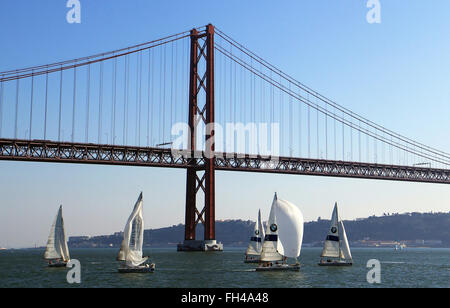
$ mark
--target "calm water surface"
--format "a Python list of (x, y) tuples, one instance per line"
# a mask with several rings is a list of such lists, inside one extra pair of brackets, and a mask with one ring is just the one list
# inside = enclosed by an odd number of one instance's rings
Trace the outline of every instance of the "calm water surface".
[(199, 253), (177, 252), (173, 249), (162, 249), (154, 248), (145, 250), (143, 254), (152, 256), (152, 261), (156, 263), (156, 271), (151, 274), (117, 274), (117, 263), (115, 259), (118, 249), (71, 249), (71, 257), (81, 262), (81, 285), (69, 285), (66, 281), (67, 268), (48, 268), (42, 258), (44, 250), (20, 250), (0, 251), (0, 287), (146, 287), (150, 288), (185, 287), (201, 288), (216, 287), (246, 287), (257, 288), (261, 287), (274, 288), (282, 287), (293, 288), (316, 287), (375, 287), (367, 283), (366, 276), (369, 269), (365, 267), (369, 259), (378, 259), (381, 263), (381, 287), (450, 287), (450, 249), (406, 249), (402, 251), (396, 251), (392, 249), (352, 249), (355, 264), (351, 267), (333, 268), (325, 268), (317, 266), (321, 249), (317, 248), (303, 248), (300, 259), (302, 267), (300, 272), (275, 272), (263, 273), (254, 271), (254, 265), (242, 263), (244, 248), (226, 248), (225, 252), (213, 253)]

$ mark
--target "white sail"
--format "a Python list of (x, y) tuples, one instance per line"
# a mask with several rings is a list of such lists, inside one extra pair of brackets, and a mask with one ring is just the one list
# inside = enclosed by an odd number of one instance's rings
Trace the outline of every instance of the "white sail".
[(340, 222), (342, 238), (342, 250), (341, 248), (342, 254), (342, 258), (346, 260), (352, 260), (352, 256), (350, 250), (349, 244), (347, 238), (343, 222), (341, 220)]
[(62, 212), (62, 204), (59, 209), (56, 217), (52, 225), (50, 233), (48, 238), (46, 250), (43, 258), (50, 260), (55, 259), (61, 259), (66, 262), (70, 260), (69, 249), (68, 251), (66, 232), (65, 234), (64, 222)]
[(339, 220), (337, 207), (337, 203), (336, 202), (332, 215), (330, 228), (326, 239), (324, 245), (321, 257), (332, 257), (339, 258), (340, 256), (340, 247), (339, 228)]
[(261, 243), (261, 251), (264, 242), (265, 236), (265, 232), (263, 224), (261, 217), (261, 210), (259, 210), (258, 213), (258, 227), (260, 231)]
[(258, 216), (258, 220), (255, 224), (255, 227), (252, 235), (250, 239), (249, 245), (246, 251), (246, 255), (260, 255), (262, 250), (263, 237), (264, 232), (261, 228), (262, 224), (261, 223), (261, 213), (259, 209)]
[(264, 241), (261, 254), (261, 261), (267, 262), (274, 261), (278, 261), (283, 259), (283, 256), (277, 251), (278, 233), (278, 227), (276, 218), (275, 209), (277, 205), (277, 195), (275, 194), (270, 213), (268, 222)]
[(122, 242), (121, 247), (117, 259), (120, 261), (126, 261), (126, 266), (139, 266), (147, 260), (147, 257), (143, 258), (142, 256), (143, 238), (144, 229), (143, 210), (143, 197), (142, 193), (141, 193), (127, 222), (124, 231), (124, 238)]
[(293, 258), (297, 258), (300, 254), (303, 237), (303, 232), (304, 222), (303, 215), (298, 207), (287, 201), (278, 199), (275, 204), (275, 214), (278, 225), (278, 236), (277, 249), (280, 254), (286, 257)]

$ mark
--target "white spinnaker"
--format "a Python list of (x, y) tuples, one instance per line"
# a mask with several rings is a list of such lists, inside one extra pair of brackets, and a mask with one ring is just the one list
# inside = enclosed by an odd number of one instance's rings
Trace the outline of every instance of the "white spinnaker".
[(117, 259), (120, 261), (126, 261), (126, 266), (138, 266), (145, 262), (148, 258), (147, 257), (143, 258), (142, 254), (144, 226), (143, 213), (143, 197), (141, 193), (134, 207), (133, 211), (127, 221), (126, 225), (124, 229), (124, 238), (122, 242), (121, 247)]
[(337, 205), (336, 203), (332, 215), (330, 228), (326, 239), (324, 245), (321, 257), (333, 257), (338, 258), (340, 257), (339, 232), (339, 221), (338, 214)]
[(278, 233), (278, 229), (277, 222), (275, 214), (275, 209), (277, 201), (277, 196), (275, 195), (272, 205), (267, 226), (266, 232), (261, 254), (261, 261), (269, 262), (270, 261), (278, 261), (283, 259), (283, 256), (277, 251)]
[(278, 199), (275, 206), (275, 214), (278, 225), (278, 237), (277, 250), (282, 255), (291, 258), (297, 258), (300, 254), (303, 238), (304, 219), (302, 213), (298, 207), (287, 201)]
[(65, 234), (64, 222), (62, 212), (62, 206), (60, 206), (56, 217), (52, 225), (50, 233), (48, 239), (46, 250), (44, 256), (45, 259), (61, 259), (66, 262), (70, 260), (69, 249), (68, 251), (66, 232)]
[(347, 238), (343, 222), (341, 220), (340, 222), (342, 237), (342, 248), (343, 258), (347, 260), (352, 260), (352, 256), (350, 250), (349, 244)]

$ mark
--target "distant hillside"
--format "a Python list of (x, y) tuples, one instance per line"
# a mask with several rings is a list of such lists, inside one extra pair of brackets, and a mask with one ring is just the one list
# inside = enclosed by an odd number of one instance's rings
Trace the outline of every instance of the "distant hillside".
[[(407, 243), (408, 245), (450, 247), (450, 213), (406, 213), (367, 218), (344, 222), (350, 244), (357, 245), (370, 245), (375, 241), (386, 242), (401, 241)], [(226, 246), (247, 246), (249, 238), (253, 231), (255, 222), (250, 221), (234, 220), (216, 221), (216, 238)], [(145, 230), (144, 237), (144, 246), (174, 246), (184, 239), (184, 225), (180, 224), (165, 228)], [(119, 247), (122, 240), (122, 232), (111, 235), (88, 237), (84, 236), (78, 237), (69, 237), (69, 247)], [(330, 220), (320, 220), (305, 223), (304, 238), (304, 244), (320, 246), (329, 228)], [(197, 238), (203, 238), (203, 228), (201, 224), (197, 227)]]

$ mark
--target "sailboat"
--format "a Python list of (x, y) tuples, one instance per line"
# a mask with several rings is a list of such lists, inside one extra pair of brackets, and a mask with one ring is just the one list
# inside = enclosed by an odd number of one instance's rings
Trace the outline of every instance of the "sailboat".
[[(297, 259), (300, 254), (303, 237), (303, 216), (300, 210), (293, 204), (287, 201), (278, 199), (276, 192), (275, 194), (270, 213), (260, 260), (260, 264), (255, 271), (299, 271), (300, 265)], [(287, 264), (287, 258), (293, 258), (296, 260), (295, 264)]]
[(149, 257), (143, 257), (143, 249), (142, 251), (143, 243), (144, 228), (143, 211), (143, 194), (141, 192), (132, 212), (127, 221), (124, 231), (124, 237), (117, 258), (118, 261), (122, 262), (118, 269), (119, 273), (142, 273), (153, 272), (155, 268), (155, 264), (151, 263), (151, 264), (146, 263)]
[(259, 263), (260, 261), (260, 257), (262, 249), (263, 242), (264, 236), (265, 238), (261, 217), (261, 212), (259, 209), (258, 214), (258, 219), (256, 223), (255, 222), (255, 227), (249, 243), (248, 247), (246, 251), (244, 263)]
[(69, 252), (67, 244), (67, 239), (64, 226), (64, 222), (62, 212), (62, 204), (59, 209), (56, 217), (51, 227), (50, 233), (48, 239), (45, 253), (44, 258), (49, 261), (48, 266), (51, 267), (66, 267), (66, 265), (70, 259)]
[(333, 211), (331, 221), (331, 225), (327, 237), (325, 241), (319, 265), (322, 266), (351, 266), (353, 262), (343, 222), (339, 219), (337, 203), (336, 203)]

